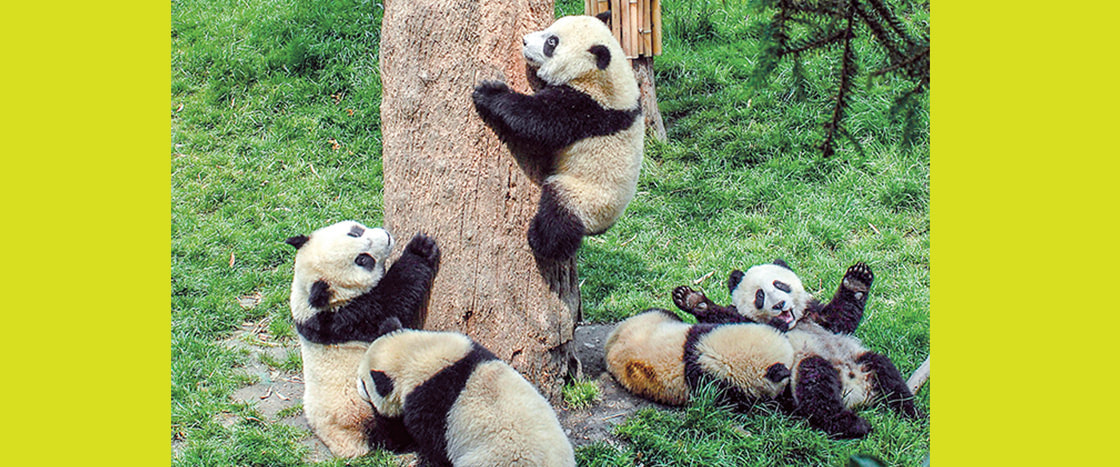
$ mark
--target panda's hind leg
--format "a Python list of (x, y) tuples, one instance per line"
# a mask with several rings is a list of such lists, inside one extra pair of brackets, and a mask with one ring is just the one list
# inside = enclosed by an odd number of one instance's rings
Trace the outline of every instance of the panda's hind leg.
[(573, 256), (580, 245), (582, 238), (585, 234), (585, 228), (579, 217), (569, 208), (564, 204), (564, 195), (554, 184), (548, 183), (543, 186), (538, 210), (528, 230), (528, 241), (531, 248), (538, 257), (554, 260), (564, 260)]
[(887, 405), (900, 414), (915, 419), (921, 415), (913, 403), (913, 397), (901, 374), (890, 359), (884, 355), (869, 351), (859, 356), (855, 361), (863, 366), (864, 371), (870, 372), (873, 376), (875, 393), (882, 398)]
[(796, 413), (807, 418), (811, 426), (820, 429), (837, 438), (861, 438), (867, 435), (871, 429), (870, 424), (852, 411), (845, 408), (841, 395), (842, 386), (839, 373), (833, 365), (821, 356), (813, 355), (801, 361), (797, 368), (797, 376), (794, 391), (796, 403)]

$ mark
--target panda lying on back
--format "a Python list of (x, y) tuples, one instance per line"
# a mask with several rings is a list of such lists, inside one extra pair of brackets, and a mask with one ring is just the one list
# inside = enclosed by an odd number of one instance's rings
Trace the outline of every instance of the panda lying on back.
[(861, 438), (871, 430), (870, 424), (851, 410), (880, 399), (904, 416), (915, 417), (919, 415), (912, 401), (913, 397), (896, 367), (886, 356), (868, 350), (852, 333), (860, 323), (874, 275), (866, 264), (858, 263), (848, 269), (837, 292), (828, 305), (822, 305), (806, 292), (801, 281), (785, 262), (778, 260), (773, 264), (756, 265), (744, 272), (736, 270), (730, 276), (728, 283), (733, 304), (725, 307), (714, 304), (702, 293), (683, 286), (673, 290), (673, 302), (683, 311), (693, 314), (700, 323), (735, 323), (750, 322), (765, 323), (784, 332), (795, 352), (792, 380), (790, 384), (792, 400), (785, 401), (794, 413), (807, 417), (810, 425), (839, 438)]
[(300, 342), (305, 386), (303, 409), (311, 427), (335, 455), (351, 458), (369, 452), (368, 436), (372, 432), (383, 438), (379, 443), (391, 448), (403, 448), (407, 438), (390, 436), (401, 431), (392, 427), (376, 426), (369, 406), (358, 398), (353, 385), (353, 375), (366, 348), (377, 336), (378, 328), (384, 320), (391, 317), (412, 325), (417, 323), (418, 313), (428, 296), (438, 265), (440, 253), (433, 239), (417, 234), (405, 248), (400, 258), (386, 271), (386, 263), (394, 242), (388, 232), (379, 228), (369, 228), (352, 221), (344, 221), (317, 230), (309, 236), (301, 235), (287, 239), (287, 243), (297, 248), (290, 300), (291, 313)]
[(511, 91), (503, 82), (485, 81), (472, 93), (476, 108), (484, 120), (511, 146), (522, 148), (536, 157), (542, 157), (551, 174), (544, 180), (538, 211), (528, 230), (528, 241), (536, 256), (557, 260), (567, 259), (576, 253), (583, 236), (603, 233), (617, 221), (635, 194), (643, 154), (644, 121), (641, 117), (637, 80), (619, 44), (605, 24), (610, 19), (609, 12), (596, 17), (572, 16), (560, 18), (549, 29), (525, 35), (523, 53), (530, 66), (537, 68), (537, 76), (547, 84), (532, 96)]

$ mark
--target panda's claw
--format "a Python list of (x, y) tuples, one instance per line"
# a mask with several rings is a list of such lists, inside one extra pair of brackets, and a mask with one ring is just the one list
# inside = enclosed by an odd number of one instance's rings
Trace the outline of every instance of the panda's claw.
[(702, 292), (696, 291), (686, 286), (681, 286), (674, 289), (672, 293), (672, 299), (675, 305), (681, 310), (689, 313), (693, 313), (697, 311), (703, 311), (707, 309), (707, 298)]
[(842, 281), (842, 286), (852, 292), (859, 298), (864, 298), (873, 283), (874, 275), (870, 267), (865, 263), (861, 261), (849, 267)]
[(416, 255), (432, 266), (438, 263), (440, 256), (440, 251), (434, 239), (426, 235), (418, 233), (412, 239), (406, 247), (405, 251)]
[(509, 91), (508, 87), (504, 82), (488, 80), (482, 82), (476, 87), (472, 96), (476, 102), (480, 100), (480, 98), (486, 98), (491, 96)]

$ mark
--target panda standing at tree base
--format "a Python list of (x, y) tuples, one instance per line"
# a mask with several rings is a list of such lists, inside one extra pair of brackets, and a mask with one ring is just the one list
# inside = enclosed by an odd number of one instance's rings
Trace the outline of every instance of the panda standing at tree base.
[(609, 11), (596, 17), (572, 16), (560, 18), (547, 29), (523, 36), (523, 56), (546, 86), (532, 95), (524, 95), (511, 90), (502, 82), (486, 81), (476, 87), (472, 97), (479, 114), (507, 144), (541, 159), (550, 175), (544, 179), (538, 211), (528, 230), (528, 241), (536, 256), (554, 260), (563, 260), (575, 255), (583, 236), (602, 234), (617, 221), (635, 194), (643, 153), (644, 121), (641, 117), (640, 94), (636, 77), (620, 46), (607, 25), (610, 15)]

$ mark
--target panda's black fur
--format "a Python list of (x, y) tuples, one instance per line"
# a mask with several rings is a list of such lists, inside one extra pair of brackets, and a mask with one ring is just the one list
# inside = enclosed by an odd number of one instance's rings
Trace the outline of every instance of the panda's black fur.
[(528, 243), (538, 257), (554, 260), (569, 259), (578, 249), (583, 236), (602, 234), (615, 223), (635, 194), (643, 149), (644, 128), (636, 78), (618, 43), (604, 23), (609, 22), (609, 12), (598, 17), (574, 16), (560, 18), (548, 28), (525, 36), (523, 53), (545, 85), (531, 95), (517, 93), (501, 82), (485, 81), (476, 86), (472, 98), (480, 116), (514, 152), (535, 161), (541, 171), (550, 175), (544, 180), (537, 213), (528, 229)]
[(717, 306), (701, 293), (686, 287), (679, 287), (673, 291), (673, 301), (681, 309), (696, 316), (699, 322), (710, 323), (762, 322), (785, 332), (796, 352), (796, 361), (790, 389), (783, 401), (786, 408), (793, 413), (806, 417), (811, 425), (836, 437), (855, 438), (865, 436), (871, 429), (871, 425), (852, 410), (877, 398), (904, 416), (915, 417), (920, 415), (912, 403), (913, 397), (899, 371), (887, 357), (866, 349), (852, 333), (861, 321), (869, 290), (874, 278), (870, 268), (860, 262), (848, 269), (837, 292), (828, 304), (823, 305), (806, 293), (800, 281), (785, 262), (778, 260), (772, 265), (757, 265), (746, 273), (736, 270), (729, 277), (728, 286), (732, 293), (733, 305)]

